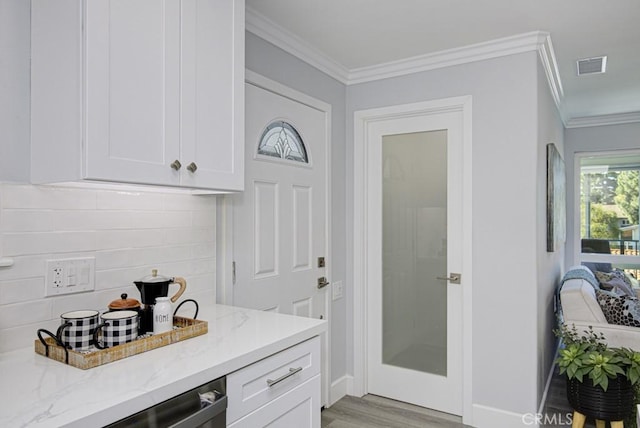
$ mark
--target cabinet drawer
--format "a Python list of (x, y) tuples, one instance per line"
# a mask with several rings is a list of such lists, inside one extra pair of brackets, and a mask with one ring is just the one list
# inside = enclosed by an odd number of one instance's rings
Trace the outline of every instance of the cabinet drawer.
[(281, 428), (320, 428), (321, 424), (320, 383), (320, 375), (317, 375), (296, 388), (285, 393), (271, 402), (246, 416), (234, 422), (229, 424), (229, 418), (227, 418), (229, 428), (256, 428), (260, 427)]
[(266, 358), (228, 375), (227, 380), (227, 394), (228, 398), (227, 423), (229, 424), (282, 395), (320, 373), (320, 340), (318, 336)]

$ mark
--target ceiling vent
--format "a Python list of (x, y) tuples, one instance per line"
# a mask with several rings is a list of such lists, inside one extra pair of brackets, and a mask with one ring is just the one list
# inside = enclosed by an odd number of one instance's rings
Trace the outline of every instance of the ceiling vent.
[(577, 61), (577, 68), (578, 76), (594, 74), (600, 74), (605, 73), (606, 69), (607, 57), (602, 55), (601, 57), (597, 57), (581, 59)]

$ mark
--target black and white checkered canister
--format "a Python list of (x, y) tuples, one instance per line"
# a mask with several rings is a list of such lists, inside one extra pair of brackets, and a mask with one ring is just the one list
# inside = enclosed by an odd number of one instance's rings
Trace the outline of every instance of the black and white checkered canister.
[(101, 322), (95, 334), (96, 343), (96, 347), (103, 349), (130, 342), (136, 339), (138, 335), (138, 328), (139, 320), (137, 311), (126, 310), (120, 311), (107, 312), (101, 315)]
[(61, 319), (60, 338), (65, 346), (69, 347), (74, 350), (87, 350), (90, 346), (94, 344), (93, 335), (98, 325), (99, 315), (99, 311), (95, 310), (80, 310), (65, 313), (61, 315)]

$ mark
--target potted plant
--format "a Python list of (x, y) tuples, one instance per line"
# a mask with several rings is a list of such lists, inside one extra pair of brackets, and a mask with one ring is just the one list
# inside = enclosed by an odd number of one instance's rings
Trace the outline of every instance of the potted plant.
[(576, 330), (575, 324), (571, 329), (563, 324), (556, 334), (561, 337), (565, 347), (559, 351), (559, 356), (556, 361), (561, 375), (566, 375), (567, 383), (567, 397), (574, 410), (580, 414), (598, 420), (619, 421), (626, 420), (631, 421), (630, 417), (634, 412), (640, 376), (640, 352), (625, 348), (612, 348), (607, 345), (602, 334), (598, 335), (590, 328), (580, 336)]

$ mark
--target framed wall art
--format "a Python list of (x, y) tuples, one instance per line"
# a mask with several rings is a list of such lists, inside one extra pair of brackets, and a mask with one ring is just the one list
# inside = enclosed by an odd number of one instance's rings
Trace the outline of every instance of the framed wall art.
[(564, 162), (554, 143), (548, 143), (547, 146), (547, 252), (555, 252), (566, 241), (566, 184), (565, 167)]

